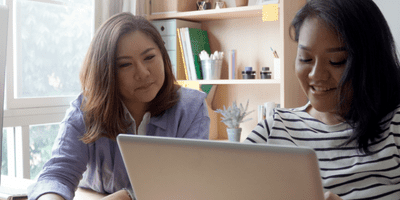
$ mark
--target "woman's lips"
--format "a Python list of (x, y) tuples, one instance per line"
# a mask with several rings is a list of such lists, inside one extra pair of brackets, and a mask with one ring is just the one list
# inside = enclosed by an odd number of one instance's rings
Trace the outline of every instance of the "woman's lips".
[(135, 89), (138, 90), (143, 90), (148, 88), (154, 83), (150, 83), (143, 85)]
[(314, 92), (312, 93), (318, 94), (322, 94), (333, 91), (337, 88), (335, 87), (326, 87), (314, 86), (310, 86), (312, 91)]

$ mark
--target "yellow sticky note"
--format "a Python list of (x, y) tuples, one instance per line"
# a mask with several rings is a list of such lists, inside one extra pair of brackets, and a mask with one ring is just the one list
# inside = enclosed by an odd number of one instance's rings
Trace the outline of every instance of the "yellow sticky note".
[(277, 21), (278, 19), (278, 4), (266, 4), (268, 5), (263, 5), (262, 14), (262, 20), (265, 21)]
[(185, 87), (193, 89), (200, 90), (200, 85), (198, 81), (177, 81), (179, 85), (182, 85), (180, 86)]

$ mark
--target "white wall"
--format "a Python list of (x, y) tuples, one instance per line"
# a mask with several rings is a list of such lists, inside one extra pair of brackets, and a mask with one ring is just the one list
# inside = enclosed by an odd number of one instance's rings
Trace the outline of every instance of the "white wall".
[(400, 0), (373, 0), (378, 6), (384, 15), (391, 29), (393, 37), (394, 37), (396, 43), (397, 49), (398, 54), (400, 54), (400, 13), (398, 8), (400, 8)]
[(400, 49), (400, 14), (399, 10), (400, 6), (400, 0), (374, 0), (374, 1), (378, 6), (383, 13), (390, 27), (391, 31), (396, 43), (397, 49), (399, 55)]

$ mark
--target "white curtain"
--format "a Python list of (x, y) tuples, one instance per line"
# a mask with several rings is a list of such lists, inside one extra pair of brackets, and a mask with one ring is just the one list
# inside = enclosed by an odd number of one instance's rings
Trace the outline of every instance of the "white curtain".
[(110, 17), (118, 13), (123, 12), (130, 12), (136, 15), (146, 16), (146, 0), (96, 0), (96, 8), (95, 17), (96, 29), (105, 21)]

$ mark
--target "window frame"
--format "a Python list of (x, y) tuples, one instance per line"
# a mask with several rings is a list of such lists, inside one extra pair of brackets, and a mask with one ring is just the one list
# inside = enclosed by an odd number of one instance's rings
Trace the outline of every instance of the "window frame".
[[(78, 96), (76, 95), (53, 97), (23, 98), (14, 98), (16, 91), (14, 84), (18, 79), (17, 75), (16, 58), (17, 52), (13, 46), (16, 44), (14, 36), (15, 26), (14, 22), (15, 16), (14, 8), (16, 4), (16, 0), (0, 0), (0, 3), (4, 3), (9, 9), (8, 37), (7, 40), (7, 56), (5, 77), (4, 98), (3, 127), (12, 130), (7, 140), (8, 164), (9, 171), (8, 176), (20, 178), (31, 179), (30, 174), (29, 125), (41, 125), (59, 123), (63, 120), (70, 103)], [(101, 2), (93, 0), (93, 10), (94, 8), (93, 34), (100, 25), (102, 19), (96, 16), (101, 16), (102, 9)], [(63, 3), (53, 0), (29, 0), (32, 1), (59, 4)]]
[[(18, 48), (14, 48), (15, 45), (18, 45), (16, 39), (14, 36), (17, 27), (15, 23), (16, 14), (14, 8), (16, 7), (17, 1), (13, 0), (5, 0), (5, 4), (8, 6), (9, 10), (8, 36), (7, 45), (7, 54), (5, 84), (5, 110), (45, 107), (56, 107), (70, 105), (68, 104), (78, 96), (76, 95), (69, 95), (53, 97), (44, 97), (22, 98), (16, 98), (17, 90), (17, 85), (19, 84), (18, 73)], [(28, 0), (33, 1), (52, 4), (63, 5), (63, 3), (58, 1), (52, 0)], [(97, 1), (93, 0), (93, 4), (94, 8), (93, 17), (94, 21), (92, 22), (94, 29), (96, 24), (96, 17), (95, 17), (98, 12), (96, 10), (97, 7), (96, 4)]]

